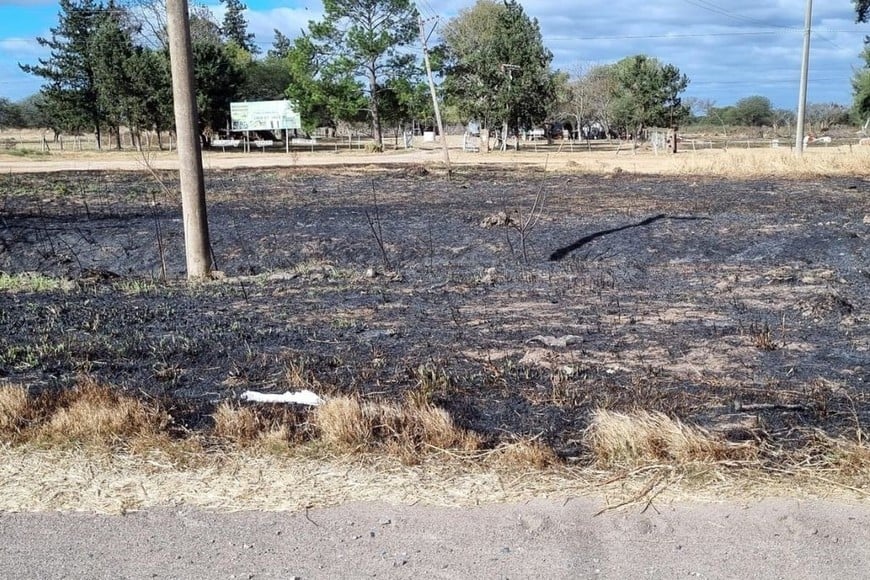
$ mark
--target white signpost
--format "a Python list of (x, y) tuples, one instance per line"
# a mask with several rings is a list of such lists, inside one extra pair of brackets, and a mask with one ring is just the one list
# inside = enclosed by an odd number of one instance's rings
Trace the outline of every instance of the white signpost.
[(231, 131), (243, 131), (247, 133), (251, 131), (268, 131), (285, 130), (286, 150), (289, 152), (289, 129), (298, 129), (302, 127), (300, 115), (294, 110), (292, 104), (286, 100), (280, 101), (268, 101), (236, 102), (230, 104)]

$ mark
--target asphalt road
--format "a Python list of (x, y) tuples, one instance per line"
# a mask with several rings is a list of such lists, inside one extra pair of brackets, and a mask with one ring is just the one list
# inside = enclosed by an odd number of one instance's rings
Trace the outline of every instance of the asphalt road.
[(870, 571), (870, 505), (790, 500), (769, 500), (747, 503), (652, 505), (644, 512), (639, 508), (597, 514), (602, 502), (587, 499), (555, 502), (542, 500), (520, 505), (494, 505), (470, 509), (356, 504), (298, 513), (213, 513), (178, 507), (114, 516), (79, 513), (0, 513), (0, 578), (476, 578), (808, 578), (865, 579)]

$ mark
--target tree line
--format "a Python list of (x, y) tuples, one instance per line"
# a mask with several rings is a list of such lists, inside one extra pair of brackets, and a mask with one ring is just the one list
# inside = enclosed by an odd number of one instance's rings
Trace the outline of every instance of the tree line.
[[(231, 101), (291, 99), (300, 114), (306, 131), (352, 123), (367, 124), (376, 143), (382, 146), (385, 132), (398, 132), (410, 124), (433, 126), (434, 112), (420, 58), (420, 34), (429, 32), (412, 0), (324, 0), (324, 15), (293, 40), (276, 28), (272, 45), (264, 55), (247, 29), (242, 0), (222, 0), (226, 13), (219, 23), (205, 6), (192, 4), (190, 16), (200, 127), (204, 140), (227, 126)], [(479, 0), (439, 27), (439, 40), (429, 53), (438, 81), (439, 96), (447, 117), (455, 122), (473, 121), (505, 138), (525, 130), (559, 122), (579, 137), (602, 134), (639, 135), (648, 127), (675, 127), (693, 119), (726, 125), (785, 126), (794, 122), (792, 112), (774, 109), (767, 98), (755, 95), (728, 107), (681, 97), (691, 81), (675, 66), (640, 53), (613, 63), (569, 72), (552, 70), (553, 55), (544, 44), (538, 22), (515, 0)], [(120, 145), (120, 127), (126, 127), (140, 143), (143, 132), (164, 133), (173, 129), (171, 84), (163, 0), (61, 0), (58, 20), (49, 37), (37, 39), (51, 54), (21, 69), (44, 79), (39, 93), (17, 104), (0, 99), (0, 126), (29, 125), (52, 129), (56, 135), (94, 133), (100, 146)], [(856, 116), (870, 115), (870, 49), (865, 50), (866, 67), (853, 78)], [(850, 111), (839, 105), (811, 105), (819, 127), (841, 122)], [(866, 20), (870, 9), (866, 0), (854, 0), (858, 20)]]

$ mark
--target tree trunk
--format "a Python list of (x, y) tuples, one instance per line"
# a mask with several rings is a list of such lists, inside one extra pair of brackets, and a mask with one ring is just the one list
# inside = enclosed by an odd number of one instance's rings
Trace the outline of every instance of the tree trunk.
[(383, 144), (380, 113), (379, 108), (379, 96), (377, 88), (377, 81), (375, 73), (374, 63), (371, 63), (369, 70), (369, 79), (371, 95), (371, 108), (373, 137), (376, 145), (382, 148)]

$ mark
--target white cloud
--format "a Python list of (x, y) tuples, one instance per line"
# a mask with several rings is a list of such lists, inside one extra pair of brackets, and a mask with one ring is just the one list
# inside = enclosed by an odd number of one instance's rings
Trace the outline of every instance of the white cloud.
[[(804, 19), (805, 0), (731, 0), (727, 3), (704, 0), (646, 0), (641, 4), (635, 0), (577, 1), (555, 0), (522, 0), (525, 12), (539, 21), (544, 39), (554, 56), (554, 66), (570, 72), (583, 63), (609, 63), (634, 54), (647, 54), (679, 67), (691, 80), (687, 95), (713, 99), (722, 106), (744, 97), (758, 93), (770, 97), (776, 105), (793, 109), (798, 78)], [(812, 52), (810, 74), (810, 100), (848, 103), (851, 99), (850, 79), (854, 68), (864, 65), (860, 58), (864, 34), (870, 34), (870, 25), (855, 25), (853, 3), (846, 1), (814, 3)], [(271, 46), (276, 28), (292, 39), (313, 20), (322, 18), (323, 8), (320, 0), (307, 0), (303, 6), (256, 9), (259, 0), (245, 0), (249, 8), (244, 15), (263, 53)], [(33, 39), (20, 37), (0, 40), (0, 61), (33, 62), (44, 53)], [(475, 0), (416, 0), (423, 18), (438, 16), (443, 21), (474, 5)], [(0, 0), (0, 6), (32, 6), (56, 4), (56, 0)], [(224, 6), (215, 0), (209, 0), (209, 6), (218, 22), (223, 18)], [(4, 94), (9, 78), (0, 90)]]
[(9, 58), (28, 58), (47, 55), (49, 51), (38, 43), (35, 38), (6, 38), (0, 40), (0, 53)]

